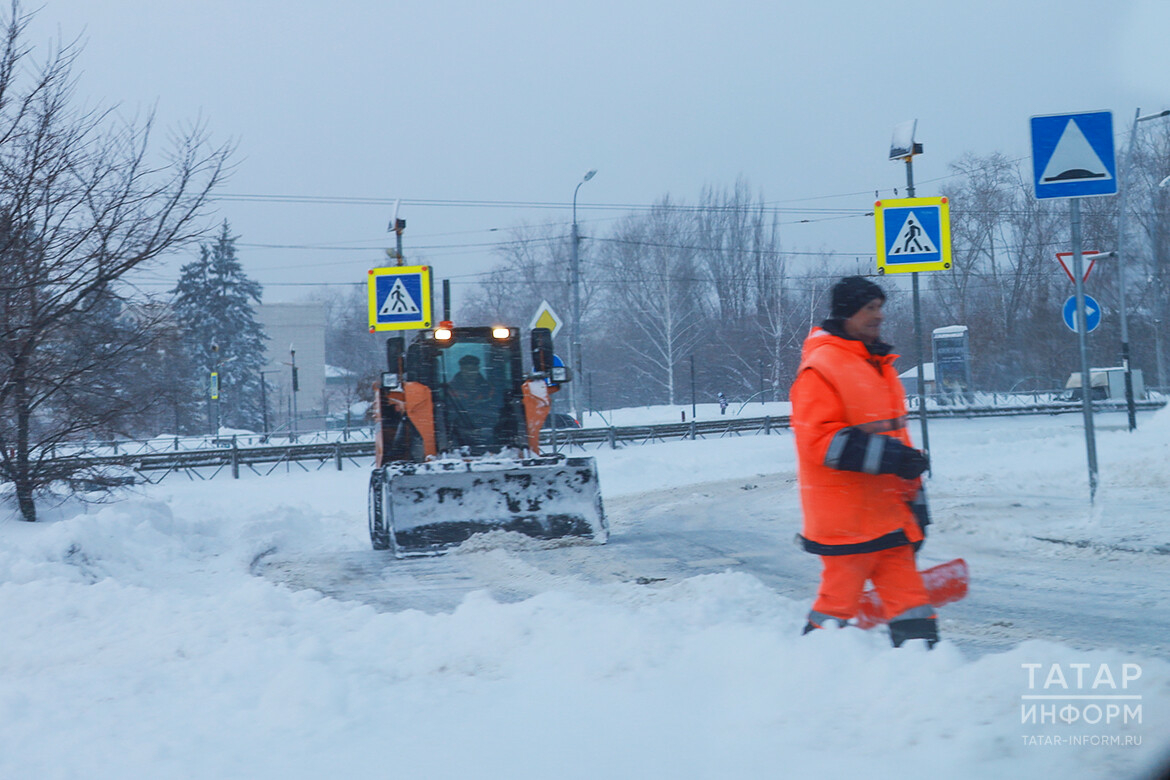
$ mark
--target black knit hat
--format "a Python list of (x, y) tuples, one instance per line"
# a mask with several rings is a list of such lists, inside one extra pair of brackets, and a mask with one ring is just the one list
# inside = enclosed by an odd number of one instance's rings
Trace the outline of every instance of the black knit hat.
[(875, 283), (861, 276), (851, 276), (842, 279), (832, 287), (831, 317), (835, 319), (847, 319), (852, 316), (871, 301), (878, 298), (885, 301), (886, 296), (881, 287)]

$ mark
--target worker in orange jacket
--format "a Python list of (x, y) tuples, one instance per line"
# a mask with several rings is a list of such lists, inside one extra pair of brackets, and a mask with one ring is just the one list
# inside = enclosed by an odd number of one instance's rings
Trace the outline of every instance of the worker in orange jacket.
[(811, 331), (804, 344), (801, 363), (790, 393), (792, 426), (796, 439), (803, 518), (802, 544), (807, 551), (822, 556), (823, 571), (819, 591), (808, 617), (805, 634), (833, 620), (842, 626), (855, 615), (867, 580), (873, 584), (885, 607), (893, 645), (900, 646), (909, 639), (925, 639), (931, 647), (938, 640), (937, 619), (913, 556), (924, 538), (927, 516), (920, 475), (930, 466), (926, 454), (910, 446), (904, 393), (893, 364), (897, 356), (880, 338), (885, 294), (877, 284), (857, 275), (840, 280), (832, 289), (831, 316)]

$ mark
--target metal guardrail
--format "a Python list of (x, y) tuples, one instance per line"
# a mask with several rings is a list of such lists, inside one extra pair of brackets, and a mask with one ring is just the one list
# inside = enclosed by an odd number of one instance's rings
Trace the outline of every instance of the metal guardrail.
[[(318, 470), (331, 464), (341, 471), (347, 461), (355, 466), (369, 468), (365, 460), (373, 457), (375, 446), (369, 431), (357, 437), (350, 430), (348, 440), (316, 441), (278, 444), (256, 443), (250, 439), (237, 438), (214, 440), (220, 444), (197, 449), (159, 450), (147, 447), (134, 447), (135, 442), (121, 442), (121, 453), (68, 455), (54, 459), (63, 466), (100, 468), (113, 472), (123, 469), (138, 480), (156, 483), (174, 473), (185, 473), (190, 479), (208, 479), (227, 472), (237, 479), (245, 468), (260, 476), (271, 474), (283, 464), (288, 471), (295, 465), (305, 471)], [(767, 416), (635, 426), (542, 430), (541, 447), (547, 451), (640, 445), (673, 440), (693, 440), (764, 434), (789, 428), (789, 416)], [(1076, 413), (1082, 411), (1081, 402), (1050, 402), (1030, 405), (968, 407), (962, 406), (927, 408), (927, 418), (981, 417)], [(1093, 403), (1094, 411), (1125, 411), (1125, 402), (1097, 401)], [(1167, 404), (1165, 399), (1138, 401), (1135, 407), (1144, 411), (1160, 409)]]
[(316, 463), (317, 471), (331, 462), (341, 471), (345, 460), (362, 467), (357, 458), (373, 458), (375, 446), (371, 438), (358, 441), (284, 444), (240, 447), (234, 442), (228, 446), (196, 450), (184, 450), (115, 455), (90, 455), (72, 456), (56, 459), (62, 466), (104, 469), (108, 471), (128, 470), (143, 481), (156, 483), (173, 473), (185, 473), (192, 479), (210, 479), (226, 471), (238, 479), (243, 468), (262, 476), (270, 474), (283, 464), (290, 467), (294, 464), (306, 471), (311, 471), (305, 463)]

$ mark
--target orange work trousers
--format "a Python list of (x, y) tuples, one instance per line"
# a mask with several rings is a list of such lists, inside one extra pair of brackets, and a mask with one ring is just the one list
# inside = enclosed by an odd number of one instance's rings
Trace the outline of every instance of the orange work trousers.
[(859, 601), (867, 580), (872, 582), (885, 608), (885, 620), (895, 618), (909, 610), (929, 604), (929, 597), (915, 561), (913, 548), (909, 544), (876, 552), (836, 556), (822, 556), (823, 571), (817, 598), (812, 608), (814, 612), (845, 620), (854, 617), (858, 609)]

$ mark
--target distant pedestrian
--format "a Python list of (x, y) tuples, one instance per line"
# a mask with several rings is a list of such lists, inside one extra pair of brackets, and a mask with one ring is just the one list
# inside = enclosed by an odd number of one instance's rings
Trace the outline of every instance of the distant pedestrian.
[(728, 402), (723, 392), (719, 392), (717, 395), (721, 415), (725, 414)]
[(822, 556), (823, 569), (819, 591), (808, 617), (805, 634), (831, 621), (843, 625), (856, 615), (866, 581), (871, 580), (885, 608), (893, 645), (900, 646), (909, 639), (924, 639), (931, 645), (938, 641), (937, 618), (914, 559), (928, 520), (920, 475), (930, 466), (926, 454), (910, 446), (904, 393), (893, 364), (896, 357), (880, 337), (885, 295), (879, 286), (861, 276), (844, 278), (833, 287), (831, 317), (812, 330), (804, 344), (801, 363), (790, 393), (792, 426), (796, 440), (803, 518), (802, 543), (806, 551)]

